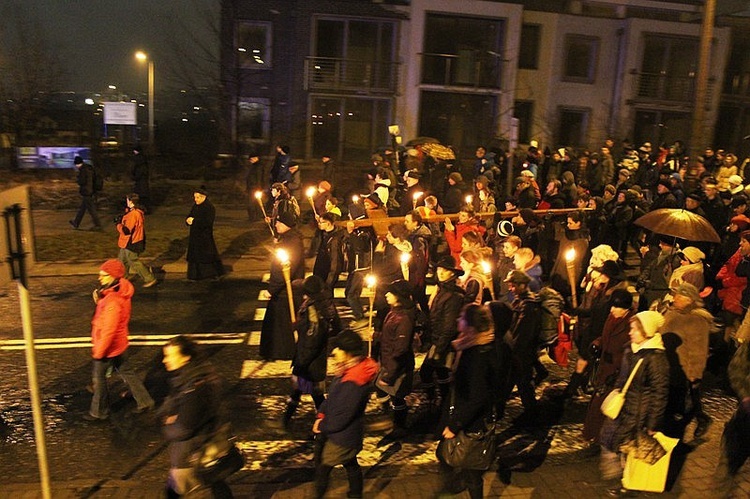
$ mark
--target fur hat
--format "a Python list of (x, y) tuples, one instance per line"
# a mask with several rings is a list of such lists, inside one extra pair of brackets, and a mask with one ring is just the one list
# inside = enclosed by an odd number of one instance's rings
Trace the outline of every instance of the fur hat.
[(673, 295), (681, 295), (689, 298), (700, 306), (704, 305), (699, 291), (693, 284), (686, 282), (681, 282), (677, 287), (670, 290)]
[(100, 271), (104, 272), (112, 277), (117, 279), (122, 278), (125, 276), (126, 269), (122, 262), (117, 259), (109, 259), (103, 263), (100, 267)]
[(365, 354), (365, 347), (364, 342), (360, 336), (354, 331), (350, 329), (345, 329), (335, 336), (332, 341), (333, 348), (337, 348), (352, 355), (361, 356)]
[(728, 182), (730, 185), (739, 186), (743, 184), (743, 180), (741, 176), (734, 174), (735, 175), (731, 175), (728, 179)]
[(320, 182), (319, 181), (318, 188), (323, 190), (326, 191), (330, 191), (332, 187), (330, 182), (324, 180)]
[(295, 214), (290, 210), (281, 213), (277, 216), (276, 221), (280, 222), (290, 228), (294, 228), (297, 223), (297, 218)]
[(634, 320), (638, 320), (642, 327), (646, 338), (650, 338), (654, 336), (664, 324), (665, 320), (662, 314), (656, 311), (647, 310), (647, 311), (640, 312), (634, 316)]
[(448, 180), (452, 180), (456, 183), (460, 183), (464, 181), (463, 180), (462, 175), (458, 172), (453, 172), (448, 175)]
[(705, 259), (706, 255), (699, 249), (695, 247), (690, 246), (681, 250), (682, 255), (691, 263), (696, 263)]
[(625, 168), (619, 170), (619, 174), (629, 178), (631, 175), (631, 174), (630, 170), (629, 170)]

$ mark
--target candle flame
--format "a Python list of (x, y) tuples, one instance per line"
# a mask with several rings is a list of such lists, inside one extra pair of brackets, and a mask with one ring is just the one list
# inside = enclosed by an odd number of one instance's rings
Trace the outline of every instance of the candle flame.
[(261, 199), (263, 195), (262, 191), (256, 191), (254, 194), (254, 195), (257, 200), (261, 200)]
[(365, 281), (368, 288), (373, 288), (376, 286), (377, 280), (376, 276), (373, 274), (369, 274), (365, 276)]
[(565, 254), (565, 258), (567, 262), (572, 262), (575, 260), (576, 256), (576, 252), (574, 248), (570, 248)]
[(480, 262), (482, 269), (485, 274), (491, 274), (492, 268), (491, 264), (487, 261), (484, 260)]
[(415, 201), (422, 197), (424, 194), (424, 192), (418, 191), (420, 192), (415, 192), (413, 195), (413, 197)]
[(313, 185), (306, 190), (306, 196), (312, 198), (316, 192), (316, 189)]
[(411, 255), (410, 253), (406, 252), (402, 252), (400, 258), (401, 263), (404, 264), (408, 263), (410, 261)]
[(353, 195), (352, 198), (353, 203), (358, 203), (360, 199), (361, 198), (357, 195)]
[(289, 259), (289, 254), (285, 249), (281, 249), (281, 248), (276, 250), (276, 256), (281, 263), (285, 264), (289, 263), (290, 257)]
[(465, 198), (466, 205), (467, 204), (471, 204), (473, 201), (473, 196), (471, 195), (467, 195)]

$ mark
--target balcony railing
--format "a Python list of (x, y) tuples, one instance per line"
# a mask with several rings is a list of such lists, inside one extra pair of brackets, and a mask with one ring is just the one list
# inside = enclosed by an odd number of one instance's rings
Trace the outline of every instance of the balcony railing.
[(475, 50), (467, 50), (454, 54), (445, 54), (425, 53), (421, 54), (422, 60), (422, 71), (421, 80), (422, 84), (427, 84), (457, 87), (466, 87), (500, 89), (500, 71), (501, 67), (499, 55), (492, 52)]
[(396, 92), (397, 86), (399, 63), (393, 62), (368, 61), (323, 57), (307, 57), (305, 61), (305, 90), (357, 92), (355, 93), (387, 93), (392, 94)]
[(750, 98), (750, 73), (740, 73), (732, 75), (728, 75), (724, 81), (723, 94), (735, 97)]

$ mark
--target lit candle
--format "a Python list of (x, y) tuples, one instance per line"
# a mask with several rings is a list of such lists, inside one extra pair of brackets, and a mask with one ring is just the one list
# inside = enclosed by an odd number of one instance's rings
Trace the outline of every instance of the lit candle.
[(465, 197), (465, 201), (467, 205), (471, 205), (473, 201), (473, 197), (472, 195), (468, 195)]
[(306, 193), (307, 196), (311, 207), (315, 216), (317, 217), (318, 215), (315, 208), (314, 201), (313, 203), (313, 198), (316, 192), (316, 188), (313, 186), (311, 186), (307, 188)]
[(356, 204), (357, 203), (359, 202), (360, 198), (358, 195), (353, 195), (352, 198), (352, 202)]
[(424, 192), (418, 191), (420, 192), (415, 192), (413, 195), (413, 209), (416, 209), (418, 201), (424, 194)]
[[(282, 273), (285, 281), (288, 298), (289, 310), (291, 322), (293, 325), (296, 321), (296, 317), (294, 304), (294, 300), (291, 283), (290, 266), (290, 256), (287, 250), (280, 248), (276, 250), (276, 256), (282, 266)], [(294, 334), (296, 342), (297, 336), (295, 330)]]
[(577, 303), (576, 282), (575, 271), (575, 266), (576, 252), (574, 248), (571, 248), (566, 251), (564, 255), (566, 262), (566, 266), (567, 274), (571, 291), (572, 302), (573, 308), (577, 308), (578, 304)]

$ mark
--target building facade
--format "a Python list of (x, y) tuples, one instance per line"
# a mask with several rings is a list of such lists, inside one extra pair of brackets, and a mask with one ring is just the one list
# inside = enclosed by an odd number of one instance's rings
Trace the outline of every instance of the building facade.
[[(507, 148), (537, 140), (542, 146), (597, 147), (605, 138), (630, 139), (635, 143), (689, 142), (700, 46), (702, 2), (645, 0), (530, 0), (511, 2), (480, 0), (227, 0), (223, 2), (222, 71), (232, 138), (245, 147), (269, 151), (277, 144), (289, 144), (295, 157), (312, 158), (327, 154), (344, 161), (365, 161), (373, 151), (390, 142), (387, 126), (397, 123), (405, 139), (428, 135), (456, 148), (461, 157), (470, 157), (478, 144)], [(717, 137), (730, 148), (750, 132), (750, 78), (746, 78), (750, 61), (747, 38), (736, 36), (744, 27), (720, 20), (713, 31), (704, 137)]]

